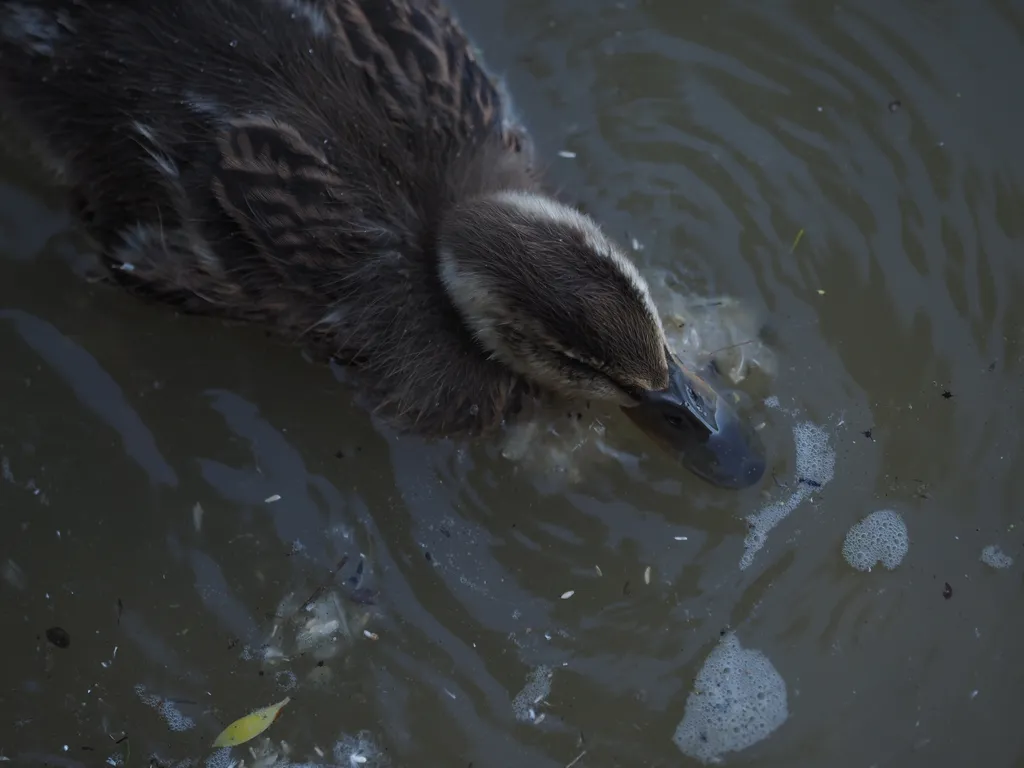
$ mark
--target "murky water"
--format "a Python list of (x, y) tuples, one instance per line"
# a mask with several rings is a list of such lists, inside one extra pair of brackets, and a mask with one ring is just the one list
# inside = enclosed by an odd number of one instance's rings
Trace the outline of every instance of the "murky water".
[[(142, 765), (153, 754), (165, 765), (254, 765), (282, 764), (587, 768), (696, 765), (700, 759), (769, 766), (1024, 766), (1022, 631), (1024, 344), (1024, 102), (1016, 79), (1024, 69), (1024, 8), (1016, 2), (682, 3), (671, 0), (497, 0), (455, 4), (494, 68), (504, 71), (551, 167), (551, 180), (637, 249), (637, 258), (665, 295), (730, 296), (763, 322), (766, 346), (741, 383), (760, 414), (775, 458), (762, 487), (743, 493), (715, 492), (653, 451), (623, 423), (580, 422), (579, 434), (546, 436), (509, 447), (396, 439), (356, 408), (333, 374), (252, 329), (181, 316), (84, 282), (72, 270), (77, 244), (37, 168), (7, 156), (0, 188), (0, 490), (4, 631), (0, 754), (21, 765)], [(209, 746), (228, 721), (290, 695), (268, 738), (227, 752)], [(848, 531), (857, 526), (858, 555), (843, 559)], [(885, 540), (903, 521), (909, 547)]]

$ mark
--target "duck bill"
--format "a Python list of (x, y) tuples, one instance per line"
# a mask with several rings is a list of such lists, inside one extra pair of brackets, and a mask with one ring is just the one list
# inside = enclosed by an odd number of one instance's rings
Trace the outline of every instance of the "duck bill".
[(650, 437), (681, 462), (687, 469), (717, 487), (735, 490), (749, 487), (760, 481), (765, 471), (766, 461), (764, 445), (756, 431), (740, 415), (725, 389), (711, 379), (712, 373), (698, 375), (669, 354), (670, 382), (666, 389), (647, 393), (638, 405), (623, 409), (633, 422)]

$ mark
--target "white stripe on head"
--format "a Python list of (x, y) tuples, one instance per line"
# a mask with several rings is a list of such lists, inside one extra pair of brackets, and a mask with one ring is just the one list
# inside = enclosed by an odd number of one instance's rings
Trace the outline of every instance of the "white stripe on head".
[(586, 244), (596, 253), (608, 259), (630, 283), (642, 299), (652, 321), (660, 331), (664, 333), (660, 316), (646, 281), (630, 258), (610, 239), (602, 232), (598, 224), (589, 217), (571, 207), (545, 196), (523, 191), (504, 191), (494, 195), (491, 199), (515, 209), (526, 217), (572, 228), (581, 234)]

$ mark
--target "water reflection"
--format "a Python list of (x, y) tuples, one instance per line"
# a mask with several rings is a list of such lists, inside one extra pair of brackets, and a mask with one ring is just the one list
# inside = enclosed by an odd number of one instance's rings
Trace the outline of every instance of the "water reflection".
[[(1024, 755), (1014, 718), (1021, 698), (1011, 659), (1021, 632), (1019, 572), (1024, 482), (1019, 476), (1022, 330), (1024, 166), (1017, 144), (1024, 117), (1010, 74), (1024, 69), (1024, 20), (1014, 4), (994, 0), (963, 8), (909, 0), (842, 7), (812, 3), (687, 5), (665, 0), (588, 3), (576, 0), (457, 4), (462, 19), (509, 82), (551, 165), (551, 180), (620, 235), (667, 298), (735, 297), (746, 326), (704, 326), (711, 348), (756, 332), (764, 355), (734, 359), (774, 460), (760, 488), (732, 494), (704, 487), (605, 413), (583, 414), (489, 446), (392, 436), (356, 407), (332, 375), (249, 330), (183, 317), (83, 282), (66, 264), (76, 254), (49, 192), (21, 159), (5, 161), (0, 197), (0, 314), (5, 362), (0, 371), (4, 599), (9, 623), (6, 663), (19, 690), (0, 703), (10, 729), (1, 754), (29, 765), (135, 764), (152, 753), (167, 765), (265, 761), (359, 765), (591, 766), (695, 764), (672, 741), (707, 664), (727, 641), (763, 655), (785, 686), (789, 718), (763, 740), (722, 757), (767, 765), (1012, 764)], [(857, 571), (842, 559), (846, 533), (871, 511), (898, 508), (911, 544), (898, 567)], [(286, 690), (295, 698), (256, 751), (215, 752), (208, 746), (223, 725)], [(811, 476), (797, 449), (800, 428), (819, 437), (832, 472)], [(332, 653), (300, 645), (297, 632), (320, 627)], [(48, 643), (44, 630), (57, 624), (72, 637), (65, 650)], [(332, 610), (300, 610), (320, 587)], [(379, 594), (374, 606), (350, 604), (356, 587)], [(166, 716), (172, 709), (194, 725), (176, 732)]]

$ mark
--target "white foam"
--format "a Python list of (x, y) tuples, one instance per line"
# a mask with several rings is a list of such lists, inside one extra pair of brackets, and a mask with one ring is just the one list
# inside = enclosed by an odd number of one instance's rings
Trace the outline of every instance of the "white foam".
[(343, 768), (382, 768), (390, 764), (388, 756), (378, 747), (370, 731), (362, 730), (354, 736), (344, 734), (334, 746), (333, 752), (334, 758)]
[(171, 731), (179, 732), (189, 730), (195, 727), (195, 720), (182, 714), (172, 702), (160, 696), (148, 693), (143, 685), (137, 684), (134, 689), (141, 701), (151, 707), (157, 710), (167, 723)]
[(988, 545), (983, 549), (980, 557), (981, 561), (993, 568), (998, 569), (1002, 569), (1010, 567), (1014, 562), (1012, 557), (1006, 554), (996, 545)]
[(534, 722), (537, 718), (537, 706), (550, 695), (553, 673), (551, 668), (543, 665), (535, 668), (531, 673), (526, 685), (515, 697), (512, 703), (513, 711), (516, 719), (525, 722)]
[(884, 509), (872, 513), (850, 528), (846, 536), (842, 550), (843, 556), (852, 567), (858, 570), (868, 572), (880, 561), (887, 569), (893, 570), (901, 563), (909, 548), (909, 537), (907, 528), (901, 516), (895, 511)]
[(688, 696), (683, 717), (676, 729), (673, 740), (683, 754), (706, 763), (720, 762), (723, 753), (743, 750), (766, 738), (788, 719), (788, 701), (785, 681), (761, 651), (743, 648), (734, 633), (728, 633), (708, 656), (696, 677), (693, 690)]
[(766, 544), (768, 533), (788, 516), (806, 499), (833, 479), (835, 472), (836, 453), (830, 444), (828, 434), (823, 427), (808, 421), (794, 425), (793, 432), (796, 456), (796, 488), (788, 497), (768, 503), (756, 513), (747, 517), (749, 528), (744, 544), (744, 551), (740, 563), (740, 570), (746, 569), (753, 561), (754, 555)]
[(209, 756), (205, 762), (205, 768), (232, 768), (237, 764), (232, 756), (232, 747), (223, 747), (216, 750)]

